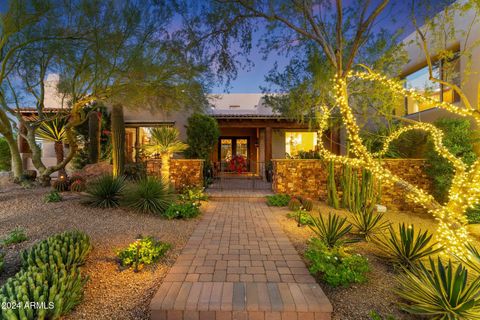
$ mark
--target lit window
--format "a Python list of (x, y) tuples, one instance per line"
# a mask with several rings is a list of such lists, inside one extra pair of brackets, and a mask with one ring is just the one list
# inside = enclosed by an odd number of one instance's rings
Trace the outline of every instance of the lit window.
[[(451, 88), (430, 80), (429, 77), (428, 65), (410, 74), (405, 77), (405, 87), (408, 89), (412, 89), (420, 94), (424, 95), (439, 101), (444, 101), (452, 103), (458, 101), (459, 97)], [(460, 62), (458, 54), (456, 54), (453, 59), (439, 61), (433, 65), (432, 73), (434, 78), (447, 80), (447, 81), (460, 85)], [(405, 107), (407, 114), (417, 113), (431, 108), (431, 106), (425, 105), (409, 97), (405, 99), (406, 106)]]
[(317, 132), (286, 132), (285, 136), (286, 140), (286, 153), (293, 157), (298, 155), (299, 151), (315, 151), (317, 144)]

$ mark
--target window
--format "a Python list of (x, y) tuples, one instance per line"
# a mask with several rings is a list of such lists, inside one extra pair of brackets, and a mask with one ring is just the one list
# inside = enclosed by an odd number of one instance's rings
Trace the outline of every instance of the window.
[[(438, 101), (444, 101), (452, 103), (459, 101), (459, 97), (451, 88), (438, 83), (434, 82), (429, 79), (429, 75), (428, 66), (426, 66), (410, 74), (405, 77), (405, 87), (408, 89), (412, 89), (423, 95), (428, 96)], [(432, 71), (434, 78), (443, 79), (458, 85), (460, 84), (460, 61), (457, 53), (452, 59), (439, 61), (434, 64)], [(417, 113), (432, 108), (408, 97), (405, 100), (405, 110), (407, 114)]]
[(317, 143), (317, 132), (286, 132), (285, 136), (286, 142), (285, 140), (286, 146), (286, 153), (293, 157), (297, 156), (299, 151), (312, 151), (316, 149)]
[(139, 158), (143, 157), (143, 154), (141, 150), (142, 147), (151, 143), (151, 130), (159, 126), (158, 125), (154, 127), (144, 127), (140, 126), (130, 127), (126, 127), (125, 131), (126, 135), (126, 158), (128, 162), (134, 162)]

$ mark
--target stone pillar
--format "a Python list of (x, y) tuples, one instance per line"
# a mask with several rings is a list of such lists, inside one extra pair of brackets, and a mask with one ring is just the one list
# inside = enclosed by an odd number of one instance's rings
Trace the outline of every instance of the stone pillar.
[(265, 130), (265, 162), (268, 163), (272, 158), (272, 128), (270, 127), (266, 127)]

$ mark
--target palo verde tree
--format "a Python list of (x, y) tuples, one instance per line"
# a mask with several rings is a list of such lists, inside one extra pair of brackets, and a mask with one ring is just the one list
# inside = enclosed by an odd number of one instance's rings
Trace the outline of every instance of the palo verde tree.
[[(374, 23), (389, 4), (388, 0), (379, 1), (372, 4), (368, 1), (359, 1), (346, 7), (342, 0), (330, 1), (257, 1), (235, 0), (233, 1), (218, 1), (212, 6), (220, 6), (225, 14), (217, 20), (217, 25), (229, 25), (255, 19), (261, 19), (268, 29), (276, 35), (271, 43), (270, 50), (296, 45), (306, 47), (314, 46), (319, 53), (319, 57), (326, 60), (333, 71), (330, 81), (332, 90), (331, 95), (332, 102), (318, 100), (313, 102), (318, 111), (318, 123), (320, 134), (328, 129), (332, 116), (338, 114), (345, 128), (350, 147), (349, 157), (334, 154), (319, 144), (320, 152), (324, 159), (367, 169), (371, 171), (377, 179), (393, 184), (409, 198), (425, 207), (439, 222), (437, 237), (448, 252), (460, 255), (466, 252), (464, 245), (468, 240), (465, 213), (466, 209), (480, 201), (480, 160), (468, 168), (460, 159), (451, 154), (443, 145), (441, 131), (431, 124), (414, 122), (390, 134), (384, 141), (382, 150), (376, 153), (369, 152), (362, 141), (361, 128), (353, 109), (352, 82), (372, 83), (381, 85), (398, 96), (407, 96), (424, 104), (439, 107), (459, 115), (469, 117), (479, 124), (480, 112), (466, 98), (459, 87), (431, 75), (431, 79), (453, 88), (460, 95), (464, 106), (456, 106), (447, 102), (440, 102), (411, 90), (405, 89), (399, 81), (374, 71), (358, 59), (359, 53), (372, 35)], [(432, 137), (436, 151), (451, 162), (455, 168), (455, 172), (447, 203), (443, 205), (438, 203), (430, 194), (396, 175), (382, 165), (379, 159), (392, 142), (402, 134), (413, 130), (427, 131)], [(430, 55), (426, 49), (427, 61), (431, 60)]]

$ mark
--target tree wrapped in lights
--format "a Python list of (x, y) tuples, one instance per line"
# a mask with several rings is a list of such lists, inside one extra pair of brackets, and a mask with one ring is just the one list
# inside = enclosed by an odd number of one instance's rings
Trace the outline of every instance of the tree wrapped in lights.
[[(480, 201), (480, 160), (468, 167), (444, 146), (442, 131), (431, 124), (402, 119), (410, 124), (395, 131), (386, 138), (380, 151), (373, 153), (365, 147), (360, 134), (361, 129), (355, 113), (355, 101), (352, 88), (348, 86), (352, 81), (383, 85), (389, 93), (411, 98), (427, 106), (438, 107), (458, 115), (472, 118), (476, 123), (480, 125), (480, 115), (457, 86), (442, 79), (435, 79), (432, 74), (432, 62), (426, 46), (425, 37), (419, 32), (425, 51), (430, 69), (430, 79), (453, 89), (463, 101), (463, 108), (446, 102), (439, 102), (410, 90), (405, 89), (400, 83), (368, 68), (358, 68), (361, 50), (365, 50), (365, 45), (373, 36), (374, 24), (381, 13), (389, 6), (391, 11), (395, 10), (395, 4), (385, 0), (373, 3), (369, 1), (360, 1), (345, 6), (342, 0), (331, 1), (261, 0), (232, 0), (215, 2), (210, 17), (217, 17), (210, 30), (221, 32), (224, 25), (228, 25), (234, 28), (235, 24), (245, 23), (244, 31), (254, 27), (253, 19), (262, 19), (269, 31), (264, 38), (264, 51), (285, 49), (289, 52), (305, 52), (313, 47), (321, 53), (316, 57), (327, 65), (335, 76), (332, 80), (332, 95), (325, 95), (313, 102), (318, 109), (317, 118), (321, 135), (328, 129), (335, 116), (340, 115), (345, 128), (350, 148), (349, 156), (335, 155), (319, 143), (320, 153), (325, 160), (367, 169), (384, 182), (391, 183), (404, 192), (406, 197), (426, 208), (439, 221), (438, 239), (448, 252), (461, 255), (466, 253), (464, 245), (468, 240), (465, 211)], [(455, 172), (447, 203), (441, 205), (427, 192), (395, 175), (383, 166), (380, 157), (388, 151), (390, 145), (403, 134), (415, 130), (427, 132), (432, 138), (434, 148), (439, 154), (453, 164)], [(475, 1), (467, 1), (458, 5), (471, 8)], [(424, 2), (411, 4), (422, 6)], [(222, 38), (226, 46), (230, 43)], [(438, 3), (432, 2), (433, 8)], [(320, 84), (313, 82), (313, 87)], [(437, 6), (434, 10), (442, 9)]]

